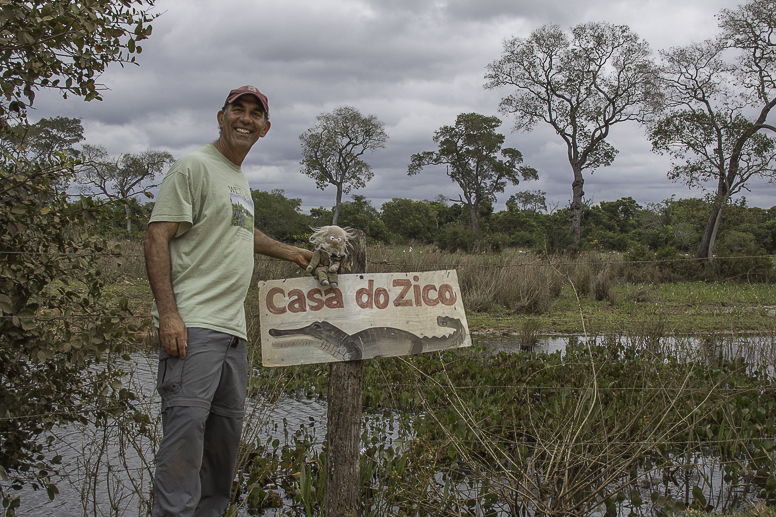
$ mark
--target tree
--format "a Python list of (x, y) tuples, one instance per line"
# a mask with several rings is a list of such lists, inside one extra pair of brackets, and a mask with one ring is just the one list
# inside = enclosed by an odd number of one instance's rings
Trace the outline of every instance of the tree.
[(382, 204), (381, 218), (390, 233), (402, 242), (413, 240), (425, 243), (433, 242), (435, 233), (438, 227), (435, 210), (428, 202), (402, 198), (395, 198)]
[(637, 217), (641, 210), (641, 206), (629, 196), (613, 202), (602, 201), (597, 205), (588, 208), (585, 212), (584, 229), (587, 238), (594, 248), (618, 251), (627, 251), (633, 244), (631, 240), (633, 233), (638, 227)]
[(342, 203), (339, 220), (342, 226), (348, 226), (365, 232), (368, 242), (387, 241), (387, 231), (378, 211), (366, 197), (361, 195), (353, 195), (351, 201), (347, 201)]
[(251, 195), (254, 205), (254, 226), (264, 232), (283, 242), (306, 242), (310, 231), (310, 222), (308, 217), (301, 213), (300, 209), (302, 201), (300, 198), (286, 198), (282, 189), (276, 189), (268, 192), (257, 190), (252, 190)]
[[(483, 202), (495, 200), (495, 194), (504, 192), (507, 183), (517, 185), (521, 176), (524, 180), (537, 179), (539, 175), (535, 169), (525, 166), (519, 166), (523, 161), (521, 152), (513, 148), (502, 148), (505, 136), (495, 131), (501, 124), (501, 120), (494, 116), (490, 117), (474, 113), (459, 114), (454, 126), (444, 126), (435, 132), (433, 140), (439, 147), (438, 151), (428, 151), (412, 155), (407, 175), (416, 175), (427, 165), (447, 165), (447, 176), (461, 188), (463, 195), (456, 201), (467, 206), (472, 233), (476, 245), (479, 237), (477, 212)], [(504, 160), (498, 158), (499, 151)]]
[[(21, 120), (17, 124), (7, 126), (5, 131), (0, 134), (0, 147), (3, 155), (17, 160), (21, 159), (47, 166), (55, 166), (62, 157), (74, 159), (81, 153), (73, 146), (83, 140), (84, 129), (79, 118), (58, 117), (50, 118), (43, 118), (34, 124), (28, 124), (26, 120)], [(53, 182), (53, 186), (59, 191), (63, 191), (68, 187), (65, 175)]]
[[(669, 178), (693, 186), (704, 187), (709, 181), (715, 184), (711, 207), (697, 252), (697, 258), (712, 258), (714, 245), (724, 208), (735, 194), (747, 189), (747, 184), (755, 177), (776, 179), (773, 163), (776, 156), (776, 142), (773, 137), (776, 127), (768, 122), (768, 116), (775, 104), (776, 42), (773, 35), (776, 30), (776, 0), (754, 0), (733, 11), (724, 9), (720, 16), (721, 35), (716, 39), (662, 52), (662, 82), (666, 97), (666, 103), (659, 119), (649, 127), (649, 137), (656, 152), (667, 153), (677, 160), (668, 174)], [(735, 54), (736, 63), (726, 58), (729, 53)]]
[[(0, 274), (0, 498), (4, 514), (11, 516), (21, 503), (6, 487), (17, 489), (25, 484), (46, 490), (51, 498), (58, 492), (51, 479), (61, 458), (51, 456), (41, 434), (55, 426), (84, 421), (100, 422), (117, 414), (132, 414), (133, 393), (117, 387), (116, 372), (103, 363), (109, 346), (122, 346), (124, 334), (138, 330), (129, 324), (126, 300), (107, 308), (96, 254), (109, 252), (103, 239), (97, 239), (88, 226), (99, 217), (101, 206), (85, 197), (72, 204), (54, 185), (63, 177), (72, 178), (74, 161), (64, 153), (51, 158), (8, 154), (5, 147), (0, 162), (0, 256), (4, 264)], [(135, 43), (149, 35), (152, 0), (93, 0), (78, 3), (68, 0), (2, 2), (0, 13), (0, 91), (0, 140), (13, 140), (16, 125), (8, 122), (10, 114), (24, 124), (26, 111), (39, 88), (53, 88), (88, 99), (99, 99), (99, 85), (94, 81), (111, 62), (133, 62), (132, 54), (142, 50)]]
[(72, 159), (77, 158), (81, 153), (73, 146), (84, 139), (84, 131), (80, 118), (59, 117), (43, 118), (33, 125), (21, 122), (13, 126), (7, 127), (7, 131), (0, 135), (0, 144), (4, 155), (20, 158), (35, 162), (51, 165), (57, 163), (60, 154)]
[(556, 25), (546, 25), (534, 30), (528, 38), (514, 38), (505, 42), (502, 57), (487, 66), (486, 88), (513, 87), (517, 90), (501, 100), (500, 111), (515, 116), (515, 130), (531, 131), (539, 121), (550, 125), (566, 144), (569, 163), (573, 172), (571, 211), (572, 229), (576, 242), (580, 240), (584, 190), (584, 171), (611, 165), (618, 151), (606, 141), (614, 125), (624, 122), (643, 119), (660, 97), (656, 83), (657, 71), (651, 58), (648, 44), (624, 26), (601, 23), (587, 23), (573, 27), (569, 36)]
[(148, 197), (153, 197), (149, 190), (157, 185), (147, 184), (174, 162), (174, 158), (169, 152), (156, 150), (149, 150), (136, 154), (125, 154), (115, 159), (110, 157), (104, 147), (87, 144), (83, 146), (82, 163), (79, 168), (78, 182), (85, 191), (89, 191), (113, 200), (124, 203), (127, 234), (131, 237), (131, 213), (128, 200), (136, 196), (142, 194)]
[(361, 157), (368, 151), (372, 152), (385, 147), (388, 137), (384, 130), (384, 123), (378, 120), (375, 115), (364, 116), (354, 107), (342, 106), (329, 113), (323, 113), (317, 116), (318, 123), (300, 136), (303, 156), (301, 172), (314, 179), (318, 188), (323, 190), (329, 185), (336, 186), (336, 200), (332, 224), (337, 224), (343, 193), (347, 194), (353, 189), (363, 188), (373, 176), (372, 168)]
[(507, 201), (506, 204), (508, 207), (512, 206), (519, 209), (536, 213), (545, 212), (547, 211), (546, 198), (546, 192), (538, 190), (539, 191), (522, 191), (512, 195)]
[(23, 114), (26, 107), (34, 101), (36, 90), (43, 88), (60, 90), (65, 97), (70, 94), (82, 97), (86, 100), (100, 99), (101, 85), (95, 81), (110, 63), (135, 63), (135, 54), (143, 51), (137, 43), (150, 35), (152, 30), (150, 23), (156, 16), (149, 14), (147, 9), (153, 6), (155, 0), (93, 0), (86, 2), (74, 2), (70, 0), (31, 0), (23, 1), (3, 2), (0, 14), (0, 58), (3, 71), (0, 81), (0, 121), (12, 114)]

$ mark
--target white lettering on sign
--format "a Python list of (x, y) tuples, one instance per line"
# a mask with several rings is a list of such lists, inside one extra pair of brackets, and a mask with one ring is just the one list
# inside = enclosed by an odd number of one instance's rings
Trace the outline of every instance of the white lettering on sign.
[(341, 275), (338, 288), (324, 287), (311, 277), (261, 282), (259, 291), (262, 338), (262, 356), (264, 365), (271, 366), (337, 361), (412, 354), (471, 345), (456, 272), (450, 271), (435, 272)]

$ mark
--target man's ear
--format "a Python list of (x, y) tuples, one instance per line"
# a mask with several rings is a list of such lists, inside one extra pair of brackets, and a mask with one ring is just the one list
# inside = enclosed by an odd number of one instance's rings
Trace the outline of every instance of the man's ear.
[(272, 123), (268, 120), (265, 122), (263, 134), (262, 133), (261, 137), (267, 136), (266, 135), (269, 131), (271, 124)]
[(217, 114), (217, 119), (219, 127), (219, 128), (223, 128), (223, 124), (224, 114), (223, 110), (219, 110)]

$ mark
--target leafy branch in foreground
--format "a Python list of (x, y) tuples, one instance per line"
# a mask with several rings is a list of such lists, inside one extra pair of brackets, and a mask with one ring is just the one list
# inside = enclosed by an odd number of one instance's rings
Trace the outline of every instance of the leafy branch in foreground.
[[(20, 147), (19, 129), (26, 130), (26, 110), (34, 101), (37, 89), (54, 89), (89, 100), (100, 99), (98, 77), (110, 63), (133, 63), (142, 49), (137, 43), (150, 35), (154, 0), (32, 0), (26, 1), (0, 0), (0, 120), (3, 153), (0, 157), (0, 253), (0, 473), (0, 497), (6, 516), (12, 515), (21, 502), (8, 491), (29, 483), (35, 488), (45, 488), (52, 499), (58, 491), (51, 478), (61, 458), (49, 456), (47, 446), (52, 441), (43, 434), (55, 426), (90, 419), (96, 423), (131, 406), (134, 396), (122, 388), (114, 370), (102, 363), (105, 350), (118, 344), (131, 326), (126, 324), (127, 301), (108, 308), (95, 253), (106, 252), (106, 242), (95, 237), (89, 228), (100, 215), (100, 207), (87, 197), (71, 204), (57, 188), (72, 178), (75, 162), (61, 150), (49, 149), (30, 160)], [(18, 124), (8, 124), (9, 117), (16, 117)]]
[[(134, 329), (126, 320), (128, 313), (126, 300), (108, 308), (102, 293), (103, 284), (95, 254), (108, 252), (105, 241), (94, 236), (87, 226), (100, 216), (101, 206), (86, 198), (70, 204), (65, 194), (55, 192), (51, 178), (72, 173), (72, 162), (62, 161), (58, 167), (42, 168), (31, 163), (6, 161), (0, 171), (2, 183), (11, 186), (0, 192), (0, 225), (7, 230), (0, 235), (0, 255), (4, 261), (0, 273), (0, 438), (0, 462), (11, 488), (19, 488), (27, 482), (35, 488), (45, 487), (52, 498), (57, 492), (51, 478), (59, 461), (58, 457), (48, 458), (43, 434), (54, 426), (113, 414), (132, 401), (130, 396), (119, 397), (115, 373), (100, 366), (104, 351), (120, 342), (128, 330)], [(0, 497), (10, 501), (11, 497), (0, 482)]]
[(93, 0), (86, 2), (73, 2), (69, 0), (34, 0), (22, 2), (11, 0), (0, 0), (0, 62), (4, 71), (0, 80), (2, 95), (0, 102), (0, 119), (4, 119), (13, 113), (23, 113), (33, 102), (37, 88), (59, 89), (65, 97), (70, 94), (82, 97), (86, 100), (100, 99), (101, 86), (95, 81), (110, 63), (135, 63), (135, 55), (143, 51), (137, 43), (151, 35), (152, 28), (149, 24), (156, 16), (148, 13), (155, 0)]

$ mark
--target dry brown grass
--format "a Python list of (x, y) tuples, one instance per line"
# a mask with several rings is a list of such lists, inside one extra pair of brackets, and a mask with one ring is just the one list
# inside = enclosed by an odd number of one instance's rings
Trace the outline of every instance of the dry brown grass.
[[(579, 296), (598, 301), (616, 302), (614, 286), (625, 277), (623, 262), (617, 257), (610, 257), (594, 253), (580, 255), (572, 259), (562, 256), (549, 256), (510, 250), (497, 254), (446, 253), (432, 246), (394, 248), (379, 244), (368, 247), (368, 273), (395, 272), (416, 272), (453, 269), (457, 271), (466, 311), (475, 312), (508, 312), (514, 314), (542, 314), (547, 312), (565, 284), (571, 282)], [(99, 258), (101, 271), (108, 283), (124, 284), (147, 280), (141, 241), (121, 240), (110, 244), (120, 246), (121, 254), (114, 257), (108, 254)], [(298, 277), (307, 275), (294, 264), (257, 255), (251, 286), (262, 280)], [(250, 311), (251, 300), (247, 300)]]
[[(139, 279), (146, 280), (147, 278), (143, 248), (143, 242), (136, 240), (121, 239), (109, 242), (109, 250), (103, 255), (98, 258), (98, 267), (103, 276), (108, 283), (117, 283), (125, 281), (135, 281)], [(115, 249), (118, 253), (112, 254)]]
[(433, 247), (395, 249), (384, 246), (374, 246), (369, 249), (369, 272), (405, 272), (456, 269), (465, 306), (468, 311), (481, 312), (504, 308), (516, 313), (532, 314), (545, 312), (553, 299), (560, 294), (564, 279), (556, 270), (560, 259), (556, 257), (544, 258), (534, 254), (511, 250), (496, 254), (445, 253)]

